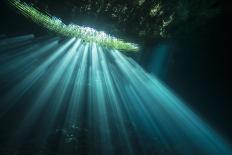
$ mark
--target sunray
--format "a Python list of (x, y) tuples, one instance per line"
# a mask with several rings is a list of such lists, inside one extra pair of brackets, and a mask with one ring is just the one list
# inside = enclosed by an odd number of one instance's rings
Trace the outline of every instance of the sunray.
[[(84, 43), (81, 39), (73, 38), (61, 43), (58, 38), (49, 38), (43, 37), (38, 40), (30, 35), (28, 36), (18, 37), (4, 40), (2, 44), (19, 41), (20, 50), (13, 48), (16, 52), (4, 56), (8, 58), (8, 61), (1, 60), (2, 65), (0, 74), (2, 81), (9, 81), (7, 82), (2, 82), (1, 92), (7, 87), (12, 87), (10, 91), (3, 93), (0, 106), (1, 110), (0, 114), (1, 118), (8, 116), (11, 111), (17, 111), (17, 108), (23, 109), (19, 114), (19, 120), (8, 142), (9, 145), (13, 143), (19, 148), (28, 137), (32, 137), (42, 144), (45, 144), (48, 137), (57, 127), (72, 128), (76, 123), (86, 129), (87, 134), (82, 132), (75, 134), (79, 136), (84, 133), (90, 142), (88, 145), (91, 149), (84, 148), (79, 144), (75, 147), (74, 152), (107, 155), (112, 154), (116, 154), (115, 150), (120, 147), (120, 154), (132, 155), (137, 154), (144, 154), (148, 152), (152, 153), (156, 150), (163, 149), (167, 155), (176, 152), (183, 154), (188, 154), (190, 150), (196, 150), (195, 154), (208, 154), (212, 155), (222, 154), (229, 155), (231, 152), (230, 147), (224, 139), (210, 127), (180, 99), (163, 83), (156, 77), (145, 72), (137, 62), (116, 50), (105, 48), (93, 42), (89, 43)], [(56, 152), (70, 154), (63, 149), (66, 142), (62, 142), (62, 137), (59, 141), (59, 146)], [(32, 42), (24, 46), (21, 46), (24, 42), (22, 38)], [(4, 49), (13, 50), (8, 47)], [(114, 143), (119, 143), (116, 147)]]

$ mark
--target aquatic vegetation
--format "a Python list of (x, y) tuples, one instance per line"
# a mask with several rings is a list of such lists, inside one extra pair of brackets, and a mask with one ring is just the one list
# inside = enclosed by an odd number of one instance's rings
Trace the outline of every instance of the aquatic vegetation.
[(98, 31), (92, 28), (88, 27), (80, 26), (72, 24), (67, 25), (64, 23), (58, 18), (49, 16), (44, 13), (43, 13), (36, 8), (27, 4), (27, 3), (16, 0), (9, 0), (9, 3), (20, 11), (21, 14), (38, 24), (60, 35), (67, 37), (76, 37), (84, 40), (90, 42), (95, 42), (106, 47), (107, 47), (124, 51), (137, 51), (140, 49), (139, 48), (136, 44), (127, 42), (109, 35), (102, 31)]
[(150, 11), (150, 16), (154, 17), (155, 16), (160, 12), (161, 8), (161, 4), (159, 3), (154, 5), (153, 6)]
[(161, 27), (160, 28), (160, 36), (164, 37), (167, 36), (167, 32), (166, 28), (173, 22), (174, 18), (173, 19), (174, 14), (171, 15), (167, 18), (169, 19), (163, 20), (163, 23)]

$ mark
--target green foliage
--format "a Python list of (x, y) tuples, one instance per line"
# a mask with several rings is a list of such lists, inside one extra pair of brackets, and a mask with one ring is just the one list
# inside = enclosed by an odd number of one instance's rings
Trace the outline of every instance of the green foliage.
[(21, 14), (30, 19), (36, 23), (54, 32), (63, 36), (70, 37), (77, 37), (89, 42), (95, 42), (99, 44), (107, 47), (116, 49), (124, 51), (138, 51), (139, 47), (135, 44), (126, 42), (120, 39), (118, 39), (112, 36), (108, 35), (102, 31), (97, 31), (92, 28), (71, 24), (67, 25), (65, 24), (59, 19), (55, 17), (51, 17), (43, 13), (37, 9), (23, 2), (16, 0), (9, 0), (9, 3), (20, 11)]

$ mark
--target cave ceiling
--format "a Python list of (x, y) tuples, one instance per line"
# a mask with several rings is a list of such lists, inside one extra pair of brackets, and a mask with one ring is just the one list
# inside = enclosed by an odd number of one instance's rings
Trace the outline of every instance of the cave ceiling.
[(169, 38), (179, 33), (184, 30), (190, 31), (200, 25), (204, 25), (208, 20), (216, 15), (221, 11), (217, 0), (64, 0), (25, 0), (26, 2), (51, 15), (59, 18), (63, 20), (63, 22), (92, 27), (98, 30), (102, 30), (115, 36), (141, 43), (145, 43), (155, 39)]

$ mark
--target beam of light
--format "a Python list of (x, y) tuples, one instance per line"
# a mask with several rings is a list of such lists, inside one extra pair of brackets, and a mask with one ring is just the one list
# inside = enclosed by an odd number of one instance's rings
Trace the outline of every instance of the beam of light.
[(137, 45), (132, 43), (125, 42), (122, 40), (108, 35), (102, 31), (97, 31), (92, 28), (75, 25), (74, 24), (66, 25), (59, 19), (55, 17), (51, 17), (41, 12), (32, 6), (30, 6), (25, 3), (21, 2), (17, 0), (8, 0), (9, 4), (10, 4), (16, 8), (17, 8), (19, 12), (36, 23), (42, 26), (59, 34), (68, 37), (77, 37), (90, 42), (94, 41), (103, 46), (106, 46), (111, 48), (115, 48), (120, 50), (131, 51), (138, 51), (139, 49)]
[[(129, 81), (132, 86), (127, 92), (129, 96), (135, 96), (136, 94), (132, 95), (131, 92), (136, 91), (138, 96), (141, 100), (138, 104), (143, 104), (147, 107), (146, 111), (152, 116), (149, 117), (154, 118), (153, 121), (158, 123), (160, 130), (165, 134), (161, 136), (167, 136), (169, 144), (170, 142), (181, 148), (186, 142), (191, 140), (193, 144), (196, 147), (206, 154), (230, 154), (230, 149), (225, 144), (218, 134), (211, 129), (195, 114), (180, 100), (163, 84), (157, 79), (147, 74), (137, 63), (130, 59), (128, 59), (116, 50), (113, 54), (116, 59), (117, 57), (118, 66), (121, 66), (121, 70), (124, 70), (127, 77), (130, 81)], [(140, 91), (140, 84), (142, 88), (143, 86), (143, 91)], [(184, 137), (179, 138), (180, 134)], [(187, 145), (185, 149), (189, 148)], [(153, 125), (153, 123), (149, 125)]]
[(84, 88), (85, 83), (87, 83), (87, 61), (88, 56), (89, 44), (88, 44), (81, 49), (78, 52), (80, 56), (76, 65), (76, 69), (77, 71), (72, 84), (73, 84), (73, 87), (70, 98), (70, 103), (68, 106), (68, 112), (66, 118), (65, 124), (68, 126), (69, 126), (73, 125), (76, 121), (76, 119), (81, 117), (81, 115), (80, 115), (82, 111), (81, 110), (83, 107), (84, 106), (80, 104), (83, 103), (83, 98), (85, 89)]
[[(34, 70), (28, 75), (19, 83), (14, 87), (6, 97), (5, 99), (5, 103), (7, 103), (7, 106), (3, 109), (7, 108), (6, 109), (7, 112), (10, 107), (11, 109), (11, 105), (15, 103), (20, 98), (35, 84), (44, 73), (49, 66), (62, 54), (65, 50), (66, 49), (73, 43), (75, 39), (73, 38), (66, 43), (60, 46), (55, 53), (48, 57), (49, 58), (45, 61)], [(50, 50), (48, 49), (42, 49), (48, 51)], [(13, 98), (12, 99), (12, 94), (15, 97)], [(3, 103), (1, 106), (5, 106)], [(47, 46), (49, 46), (48, 44)]]
[[(57, 120), (57, 116), (60, 110), (60, 109), (64, 107), (62, 104), (65, 100), (65, 98), (68, 94), (68, 90), (70, 86), (71, 84), (72, 86), (71, 80), (73, 77), (73, 73), (75, 73), (75, 66), (80, 58), (81, 51), (79, 50), (82, 50), (81, 41), (79, 38), (68, 52), (66, 56), (61, 60), (56, 69), (51, 75), (52, 76), (49, 80), (51, 84), (52, 85), (47, 85), (44, 90), (44, 92), (49, 92), (49, 91), (45, 89), (50, 89), (51, 93), (54, 93), (54, 96), (58, 96), (56, 97), (56, 101), (54, 104), (53, 102), (47, 106), (43, 105), (46, 109), (46, 111), (51, 111), (53, 112), (48, 112), (44, 118), (44, 123), (47, 125), (42, 126), (41, 129), (42, 135), (37, 135), (41, 137), (46, 136), (50, 134), (54, 126), (54, 122)], [(38, 110), (38, 108), (36, 108), (31, 110), (31, 112), (39, 111)], [(56, 86), (58, 84), (54, 84), (55, 80), (60, 85)], [(41, 101), (40, 105), (45, 103), (47, 102)], [(32, 119), (29, 116), (28, 114), (28, 121)], [(39, 98), (44, 99), (44, 95)], [(43, 110), (42, 107), (41, 110)]]
[[(125, 154), (129, 155), (140, 154), (193, 154), (216, 155), (220, 154), (227, 155), (231, 155), (231, 148), (224, 139), (204, 122), (182, 101), (163, 83), (154, 76), (147, 73), (132, 59), (127, 57), (118, 51), (109, 49), (95, 43), (84, 43), (80, 39), (72, 38), (67, 41), (58, 43), (58, 39), (46, 38), (42, 38), (43, 42), (37, 43), (35, 39), (29, 47), (21, 49), (18, 54), (12, 53), (12, 60), (7, 62), (0, 59), (3, 62), (0, 81), (13, 81), (12, 89), (4, 95), (0, 105), (1, 112), (0, 119), (5, 118), (19, 108), (19, 122), (15, 125), (15, 129), (8, 143), (17, 143), (19, 148), (28, 137), (32, 137), (38, 141), (38, 143), (45, 144), (46, 140), (55, 129), (64, 127), (70, 128), (74, 127), (79, 131), (79, 126), (72, 126), (76, 124), (81, 126), (86, 130), (76, 133), (68, 134), (68, 138), (64, 142), (60, 139), (57, 151), (61, 154), (70, 154), (85, 153), (106, 155), (113, 154)], [(64, 146), (70, 141), (77, 145), (73, 151), (68, 153)], [(75, 139), (75, 135), (80, 138), (83, 133), (86, 137), (88, 142), (85, 147), (78, 143), (84, 139)], [(8, 88), (8, 82), (3, 86)], [(1, 87), (0, 92), (3, 92), (3, 87)], [(14, 78), (14, 72), (18, 72)], [(9, 61), (11, 54), (8, 55)]]
[(28, 34), (30, 35), (19, 36), (10, 38), (6, 38), (6, 39), (0, 41), (0, 46), (9, 45), (11, 44), (12, 45), (19, 42), (26, 41), (35, 37), (34, 36), (33, 34)]
[[(154, 104), (152, 103), (156, 100), (149, 100), (148, 96), (151, 96), (150, 92), (146, 93), (144, 88), (142, 92), (141, 89), (142, 87), (146, 86), (144, 82), (147, 80), (145, 79), (141, 81), (136, 81), (137, 77), (138, 79), (138, 74), (133, 74), (133, 72), (137, 69), (135, 64), (132, 65), (129, 63), (131, 59), (125, 60), (122, 55), (116, 55), (118, 51), (114, 51), (111, 53), (114, 58), (115, 62), (117, 63), (118, 69), (120, 71), (116, 71), (114, 72), (119, 72), (124, 75), (124, 82), (119, 82), (122, 80), (120, 75), (116, 76), (113, 73), (112, 76), (114, 79), (121, 99), (123, 100), (124, 104), (124, 109), (127, 109), (128, 116), (131, 122), (133, 122), (133, 126), (137, 126), (139, 127), (135, 127), (136, 133), (140, 136), (146, 136), (144, 135), (140, 135), (139, 133), (141, 133), (141, 129), (139, 126), (143, 126), (147, 133), (150, 133), (149, 136), (153, 135), (153, 136), (159, 140), (162, 145), (163, 148), (170, 149), (168, 145), (167, 140), (165, 140), (165, 135), (162, 135), (162, 129), (160, 129), (157, 125), (157, 121), (153, 118), (155, 117), (150, 114), (150, 109), (155, 107), (158, 106)], [(148, 107), (144, 104), (146, 103), (150, 103), (150, 102), (153, 104)], [(132, 106), (127, 104), (127, 103), (136, 104), (136, 106)], [(142, 95), (138, 94), (141, 91)], [(141, 75), (145, 75), (144, 73)], [(124, 89), (120, 88), (124, 87)]]
[[(5, 62), (4, 63), (1, 67), (1, 69), (0, 73), (2, 72), (4, 73), (12, 71), (13, 72), (18, 75), (21, 71), (22, 72), (23, 66), (28, 65), (28, 66), (33, 65), (34, 61), (31, 60), (35, 60), (46, 52), (50, 49), (54, 47), (58, 44), (58, 38), (52, 38), (44, 41), (40, 39), (36, 40), (33, 41), (33, 44), (30, 43), (30, 45), (24, 46), (21, 48), (20, 48), (12, 50), (10, 51), (15, 53), (7, 54), (1, 54), (1, 56)], [(30, 52), (34, 50), (34, 54)], [(6, 53), (8, 50), (7, 48)]]
[[(119, 104), (117, 104), (121, 101), (118, 98), (115, 84), (116, 85), (118, 86), (120, 82), (119, 83), (115, 82), (113, 77), (117, 75), (111, 73), (113, 73), (113, 72), (109, 70), (112, 64), (107, 61), (107, 59), (106, 55), (101, 47), (98, 48), (100, 54), (101, 62), (101, 66), (103, 74), (102, 78), (104, 82), (103, 83), (104, 88), (105, 92), (107, 98), (109, 103), (111, 103), (110, 106), (111, 111), (112, 109), (112, 114), (114, 118), (115, 122), (117, 122), (117, 127), (116, 125), (117, 130), (121, 130), (120, 137), (120, 143), (122, 143), (126, 144), (124, 148), (128, 150), (126, 151), (130, 153), (130, 154), (134, 154), (132, 148), (131, 143), (130, 145), (130, 140), (128, 136), (128, 132), (125, 125), (123, 120), (125, 119), (122, 114), (123, 114), (122, 109), (121, 109)], [(109, 66), (110, 64), (110, 67)]]
[[(95, 129), (95, 131), (93, 134), (93, 140), (95, 143), (99, 143), (101, 147), (100, 150), (101, 150), (101, 154), (110, 154), (112, 150), (111, 138), (109, 125), (108, 120), (108, 112), (106, 109), (106, 99), (104, 90), (103, 86), (102, 76), (103, 72), (101, 68), (101, 62), (104, 60), (101, 60), (98, 49), (96, 43), (93, 43), (92, 46), (90, 53), (90, 57), (89, 78), (89, 85), (88, 94), (89, 94), (88, 98), (89, 102), (88, 109), (88, 115), (87, 117), (89, 121), (88, 122), (90, 127)], [(104, 145), (104, 144), (108, 144), (106, 149)], [(91, 153), (94, 153), (94, 149), (93, 152)]]
[(31, 40), (34, 39), (34, 35), (32, 34), (28, 35), (27, 35), (15, 37), (9, 38), (5, 38), (0, 41), (0, 52), (2, 52), (6, 50), (6, 49), (9, 50), (13, 49), (14, 48), (18, 48), (18, 47), (26, 45), (26, 44), (31, 43)]
[(165, 74), (167, 69), (168, 63), (170, 52), (170, 41), (169, 43), (165, 42), (164, 42), (162, 43), (161, 43), (157, 46), (154, 48), (152, 49), (154, 50), (153, 53), (154, 53), (151, 57), (151, 62), (150, 60), (149, 68), (148, 68), (150, 73), (152, 73), (157, 76), (160, 77), (165, 76)]
[[(59, 95), (57, 95), (56, 100), (56, 105), (48, 104), (46, 106), (47, 100), (48, 102), (58, 84), (62, 76), (76, 53), (76, 49), (80, 44), (80, 40), (79, 40), (66, 52), (66, 48), (67, 49), (68, 49), (75, 39), (73, 37), (66, 45), (66, 46), (59, 49), (61, 53), (59, 53), (59, 51), (55, 54), (61, 54), (65, 51), (66, 53), (65, 54), (52, 70), (50, 74), (46, 79), (47, 82), (46, 82), (42, 88), (41, 92), (39, 92), (38, 96), (33, 104), (29, 109), (26, 115), (21, 122), (22, 126), (18, 129), (17, 134), (20, 138), (18, 139), (22, 140), (22, 135), (26, 135), (24, 134), (28, 132), (27, 131), (28, 126), (33, 126), (33, 122), (34, 124), (38, 118), (39, 114), (43, 111), (45, 107), (50, 111), (52, 110), (53, 111), (47, 114), (48, 116), (45, 115), (45, 118), (50, 118), (45, 120), (49, 122), (47, 122), (45, 128), (47, 130), (43, 130), (41, 131), (45, 131), (49, 130), (52, 125), (53, 122), (60, 107), (60, 103), (61, 103), (65, 94), (65, 88), (68, 85), (63, 85), (64, 87), (59, 89)], [(67, 78), (68, 81), (65, 80), (65, 82), (70, 82)], [(53, 57), (54, 61), (57, 58)], [(58, 56), (60, 55), (55, 55)], [(42, 68), (45, 69), (47, 68)]]

